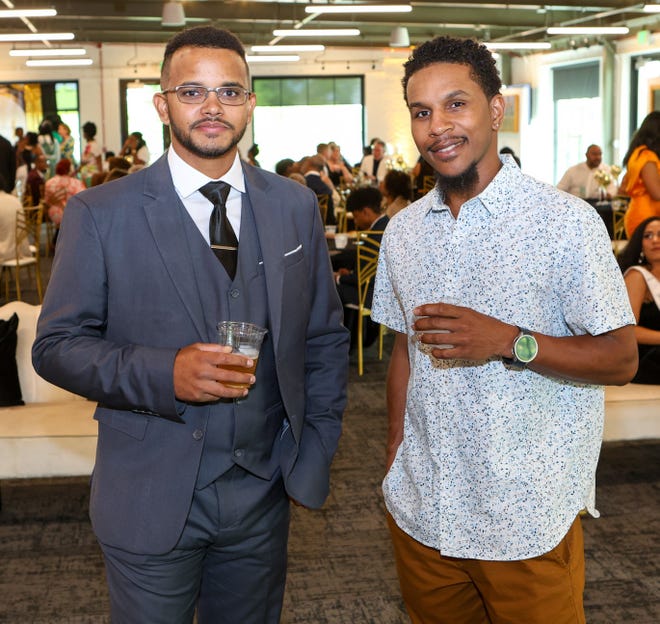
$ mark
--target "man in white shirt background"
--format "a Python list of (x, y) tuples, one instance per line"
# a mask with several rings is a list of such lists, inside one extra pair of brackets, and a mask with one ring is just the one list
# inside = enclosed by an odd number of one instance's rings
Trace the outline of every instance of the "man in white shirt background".
[[(600, 199), (599, 183), (595, 174), (597, 170), (611, 174), (609, 166), (602, 164), (602, 150), (598, 145), (592, 144), (587, 148), (585, 161), (571, 167), (566, 171), (557, 185), (559, 189), (585, 199)], [(611, 199), (617, 192), (616, 179), (612, 175), (610, 184), (605, 187), (605, 194), (607, 199)]]

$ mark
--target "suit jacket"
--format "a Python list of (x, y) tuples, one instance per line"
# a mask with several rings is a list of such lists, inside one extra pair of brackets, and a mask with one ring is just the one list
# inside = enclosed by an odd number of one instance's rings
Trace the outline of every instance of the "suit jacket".
[[(165, 155), (151, 167), (75, 195), (68, 202), (33, 350), (33, 362), (40, 375), (56, 384), (98, 402), (99, 439), (92, 483), (91, 516), (96, 534), (102, 542), (134, 552), (161, 553), (173, 548), (185, 523), (196, 480), (210, 409), (208, 404), (185, 404), (174, 398), (173, 365), (178, 348), (196, 342), (209, 342), (199, 292), (205, 285), (196, 279), (182, 227), (188, 216), (174, 188)], [(280, 465), (288, 495), (309, 507), (320, 507), (329, 493), (329, 466), (337, 446), (346, 399), (348, 335), (342, 325), (342, 312), (333, 281), (318, 207), (314, 194), (298, 183), (253, 167), (244, 167), (247, 191), (253, 210), (263, 259), (277, 378), (286, 417), (280, 444)]]

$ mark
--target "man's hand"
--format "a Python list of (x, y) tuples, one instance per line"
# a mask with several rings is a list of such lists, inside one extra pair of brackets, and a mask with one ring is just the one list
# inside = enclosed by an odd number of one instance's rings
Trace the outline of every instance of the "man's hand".
[(175, 358), (173, 375), (175, 395), (177, 399), (187, 402), (204, 402), (215, 401), (221, 398), (239, 398), (248, 395), (248, 389), (232, 387), (226, 384), (247, 384), (252, 385), (255, 381), (254, 375), (224, 368), (226, 366), (246, 368), (252, 365), (253, 361), (245, 356), (231, 352), (231, 347), (207, 343), (195, 343), (179, 350)]
[[(414, 309), (414, 314), (420, 317), (412, 327), (420, 334), (419, 338), (422, 343), (430, 345), (439, 344), (452, 346), (452, 348), (432, 349), (432, 355), (439, 359), (485, 360), (494, 357), (510, 357), (513, 343), (519, 332), (517, 327), (478, 312), (469, 308), (445, 303), (424, 304)], [(450, 333), (424, 333), (430, 330), (444, 330)]]

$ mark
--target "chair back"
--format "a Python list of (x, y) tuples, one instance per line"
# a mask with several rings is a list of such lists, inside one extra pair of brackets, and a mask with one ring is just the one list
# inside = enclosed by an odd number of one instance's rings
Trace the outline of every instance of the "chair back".
[(329, 200), (329, 195), (326, 194), (322, 195), (317, 195), (317, 198), (319, 206), (322, 222), (325, 225), (327, 217), (328, 208)]
[(624, 240), (626, 237), (624, 220), (628, 205), (629, 198), (618, 196), (612, 200), (612, 224), (613, 240)]
[(25, 250), (31, 248), (38, 265), (40, 253), (40, 247), (41, 229), (45, 207), (42, 202), (36, 206), (23, 207), (23, 209), (17, 213), (16, 226), (16, 259), (18, 264), (20, 258), (25, 256)]
[(380, 240), (384, 231), (376, 231), (370, 230), (360, 232), (358, 237), (357, 246), (357, 255), (356, 268), (358, 287), (358, 299), (360, 311), (362, 313), (368, 312), (367, 299), (368, 293), (373, 283), (376, 273), (380, 248)]

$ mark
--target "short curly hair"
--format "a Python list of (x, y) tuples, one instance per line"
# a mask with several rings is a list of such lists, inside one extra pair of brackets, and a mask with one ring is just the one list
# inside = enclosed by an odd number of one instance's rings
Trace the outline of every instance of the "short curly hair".
[(473, 40), (444, 36), (440, 36), (432, 40), (425, 42), (415, 49), (404, 66), (404, 76), (402, 80), (405, 101), (408, 105), (407, 94), (407, 85), (411, 77), (419, 70), (436, 63), (451, 63), (469, 66), (471, 78), (480, 86), (489, 100), (500, 92), (502, 85), (495, 60), (486, 46)]

